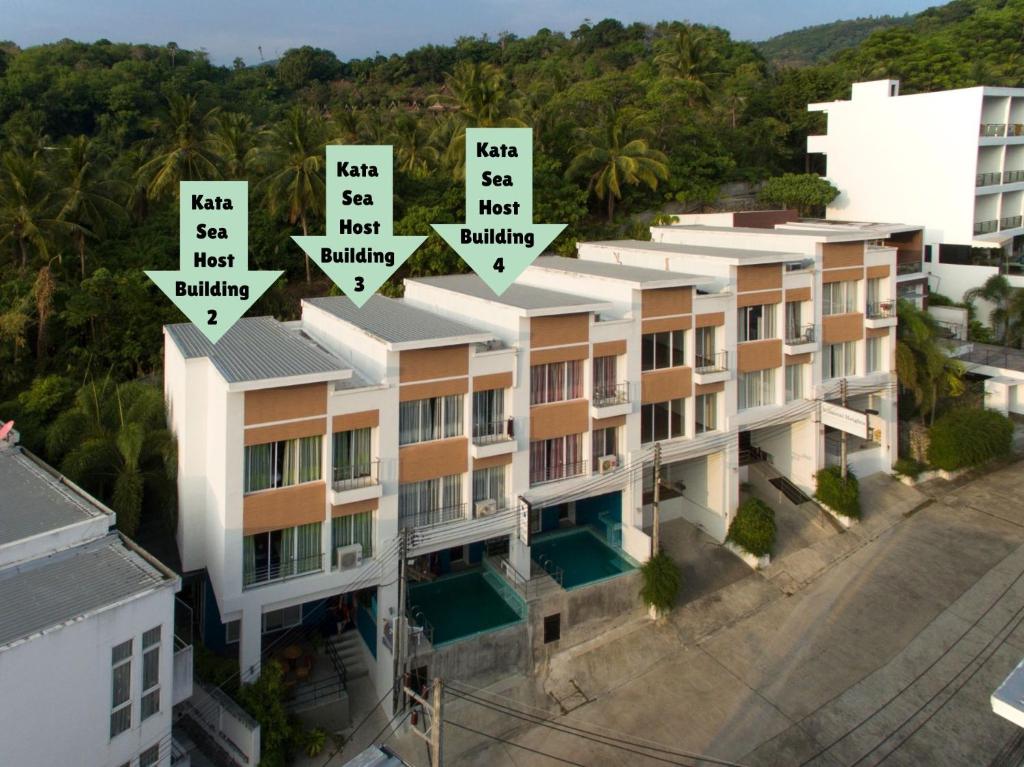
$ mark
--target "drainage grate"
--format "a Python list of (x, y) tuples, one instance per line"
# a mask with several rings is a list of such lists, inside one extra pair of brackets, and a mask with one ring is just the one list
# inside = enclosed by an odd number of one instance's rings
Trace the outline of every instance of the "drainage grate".
[(807, 502), (811, 500), (808, 496), (790, 481), (784, 477), (769, 479), (770, 483), (784, 494), (793, 504), (798, 505)]

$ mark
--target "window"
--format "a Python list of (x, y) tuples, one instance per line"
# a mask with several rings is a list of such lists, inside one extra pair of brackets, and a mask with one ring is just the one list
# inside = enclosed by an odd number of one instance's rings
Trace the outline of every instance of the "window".
[(404, 445), (459, 436), (463, 435), (463, 394), (423, 399), (400, 403), (399, 415), (400, 445)]
[(139, 760), (139, 767), (155, 767), (158, 765), (160, 757), (160, 742), (140, 753)]
[(856, 375), (856, 368), (855, 359), (856, 345), (854, 341), (825, 345), (823, 353), (823, 379), (829, 379)]
[(475, 440), (490, 438), (498, 438), (506, 435), (507, 429), (504, 412), (504, 404), (505, 394), (503, 389), (492, 389), (473, 393), (473, 436)]
[(794, 364), (785, 366), (785, 385), (786, 389), (785, 394), (786, 402), (790, 402), (799, 399), (803, 397), (803, 385), (805, 370), (805, 364)]
[(243, 581), (245, 586), (282, 579), (298, 574), (320, 570), (322, 566), (321, 523), (317, 522), (300, 526), (270, 531), (243, 537)]
[(856, 281), (838, 281), (829, 283), (823, 284), (823, 315), (831, 315), (857, 312), (857, 286)]
[(142, 660), (142, 692), (140, 720), (144, 720), (154, 714), (159, 712), (160, 703), (159, 673), (161, 628), (157, 626), (143, 633), (142, 642), (143, 655)]
[(131, 659), (133, 651), (133, 643), (130, 639), (112, 648), (112, 696), (110, 726), (110, 737), (112, 738), (129, 729), (131, 725)]
[(866, 281), (866, 302), (869, 308), (873, 306), (877, 306), (880, 302), (881, 288), (881, 278), (871, 278)]
[(543, 622), (543, 640), (545, 644), (559, 641), (560, 637), (560, 612), (556, 614), (545, 616)]
[(619, 400), (617, 389), (617, 358), (613, 356), (594, 357), (593, 364), (593, 400), (597, 403)]
[(333, 433), (333, 482), (338, 483), (355, 482), (360, 479), (371, 477), (372, 471), (371, 444), (371, 427)]
[(717, 422), (717, 393), (712, 392), (707, 394), (697, 395), (695, 402), (695, 433), (699, 434), (715, 430)]
[(879, 337), (866, 339), (866, 372), (871, 373), (883, 370), (882, 357), (883, 339)]
[(646, 371), (685, 365), (685, 348), (684, 344), (685, 330), (673, 330), (663, 332), (644, 334), (642, 340), (641, 370)]
[(534, 484), (579, 475), (585, 470), (585, 464), (581, 456), (582, 434), (575, 434), (551, 439), (533, 441), (530, 445), (530, 483)]
[(716, 330), (715, 326), (708, 326), (695, 329), (695, 366), (698, 368), (704, 368), (711, 367), (714, 363), (714, 359), (716, 352), (716, 345), (715, 340)]
[(225, 640), (226, 644), (234, 644), (239, 642), (240, 638), (241, 627), (240, 618), (226, 623), (225, 624)]
[(775, 404), (775, 369), (770, 368), (757, 371), (738, 374), (738, 410)]
[(496, 466), (474, 471), (472, 479), (473, 502), (477, 502), (492, 499), (498, 502), (498, 508), (507, 508), (506, 497), (506, 466)]
[(332, 518), (332, 549), (359, 543), (362, 547), (362, 557), (373, 557), (373, 530), (374, 526), (373, 511), (365, 512), (336, 517)]
[(401, 526), (417, 526), (438, 523), (464, 517), (464, 504), (462, 492), (462, 475), (448, 475), (448, 476), (415, 482), (400, 484), (399, 489), (399, 514)]
[(267, 633), (282, 630), (300, 625), (302, 621), (302, 605), (295, 605), (295, 606), (269, 611), (262, 615), (262, 629), (263, 633)]
[(582, 365), (580, 359), (570, 361), (531, 366), (531, 405), (582, 398)]
[(685, 421), (684, 414), (685, 398), (680, 398), (664, 402), (645, 404), (641, 406), (641, 443), (647, 443), (685, 436)]
[(799, 339), (802, 335), (801, 310), (801, 302), (797, 301), (788, 301), (785, 305), (785, 339)]
[(610, 427), (606, 428), (592, 430), (592, 447), (593, 469), (596, 471), (599, 467), (599, 458), (609, 455), (617, 455), (617, 431), (616, 427)]
[(244, 456), (244, 491), (248, 493), (268, 489), (294, 485), (301, 482), (315, 481), (321, 479), (321, 436), (312, 436), (256, 445), (246, 446)]
[(743, 342), (774, 338), (776, 334), (775, 323), (775, 306), (771, 304), (765, 304), (738, 308), (738, 341)]

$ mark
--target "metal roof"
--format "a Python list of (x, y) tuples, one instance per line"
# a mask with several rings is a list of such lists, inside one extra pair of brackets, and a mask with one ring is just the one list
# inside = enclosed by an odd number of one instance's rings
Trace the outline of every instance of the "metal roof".
[(515, 283), (499, 296), (476, 274), (461, 274), (433, 277), (418, 278), (410, 281), (525, 310), (566, 309), (573, 311), (588, 311), (611, 307), (611, 303), (595, 298), (565, 293)]
[(673, 230), (690, 230), (703, 232), (751, 234), (766, 236), (772, 236), (795, 235), (833, 241), (852, 241), (872, 238), (878, 236), (874, 233), (861, 230), (803, 229), (796, 227), (792, 229), (783, 228), (740, 227), (700, 224), (689, 224), (685, 225), (673, 225), (654, 228)]
[(0, 647), (84, 616), (171, 582), (170, 576), (153, 566), (137, 553), (127, 548), (118, 534), (110, 534), (104, 537), (0, 571)]
[(659, 284), (690, 285), (706, 282), (711, 278), (707, 276), (676, 272), (658, 269), (625, 265), (606, 262), (554, 256), (544, 256), (536, 259), (532, 265), (542, 269), (548, 269), (644, 285)]
[(305, 302), (359, 328), (382, 342), (397, 344), (456, 339), (469, 343), (487, 340), (492, 335), (483, 330), (414, 306), (405, 301), (374, 294), (362, 307), (358, 307), (345, 296), (334, 296), (305, 299)]
[(191, 323), (173, 324), (165, 327), (168, 334), (186, 359), (207, 357), (228, 383), (236, 383), (321, 374), (348, 373), (347, 365), (308, 338), (286, 328), (273, 317), (242, 318), (214, 345)]
[(5, 544), (103, 516), (106, 512), (83, 497), (62, 482), (59, 476), (47, 471), (30, 458), (20, 448), (12, 447), (0, 450), (0, 545)]
[[(707, 257), (729, 259), (737, 261), (750, 260), (771, 260), (775, 261), (802, 260), (807, 256), (790, 251), (750, 249), (737, 246), (712, 246), (697, 244), (632, 240), (615, 240), (611, 241), (588, 242), (583, 244), (611, 249), (648, 251), (655, 253), (664, 253), (668, 255), (683, 256), (689, 255)], [(720, 231), (748, 231), (745, 229), (736, 229), (729, 227), (721, 227)], [(750, 231), (776, 231), (767, 229)]]

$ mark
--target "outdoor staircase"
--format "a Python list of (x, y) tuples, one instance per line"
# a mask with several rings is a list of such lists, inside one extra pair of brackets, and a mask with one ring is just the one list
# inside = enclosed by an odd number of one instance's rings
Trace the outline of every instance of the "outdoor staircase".
[(351, 680), (369, 674), (364, 659), (366, 652), (363, 647), (363, 641), (357, 630), (350, 630), (343, 633), (330, 636), (327, 640), (335, 649), (345, 668), (347, 679)]

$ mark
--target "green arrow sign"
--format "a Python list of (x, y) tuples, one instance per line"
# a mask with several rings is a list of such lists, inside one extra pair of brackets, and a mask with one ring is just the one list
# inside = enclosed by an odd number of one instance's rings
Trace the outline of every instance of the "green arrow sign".
[(434, 224), (434, 228), (448, 243), (498, 295), (502, 294), (514, 281), (562, 231), (564, 224), (534, 224), (532, 206), (533, 189), (532, 128), (471, 128), (466, 131), (465, 147), (466, 205), (466, 224)]
[(329, 145), (326, 149), (327, 170), (326, 189), (327, 236), (296, 236), (292, 238), (307, 254), (356, 305), (361, 307), (427, 237), (421, 236), (397, 236), (393, 234), (393, 163), (391, 146)]
[(180, 183), (180, 220), (179, 271), (146, 271), (150, 278), (213, 344), (217, 342), (283, 272), (277, 271), (250, 271), (248, 267), (248, 183), (243, 181), (190, 181)]

